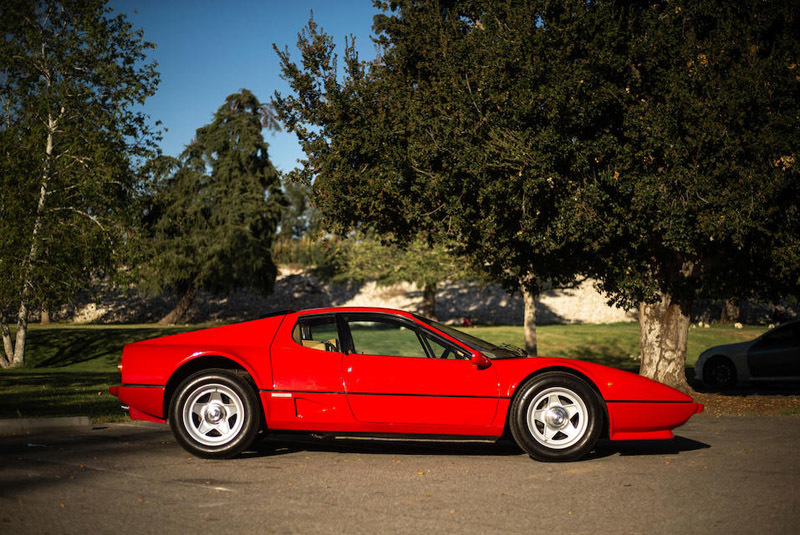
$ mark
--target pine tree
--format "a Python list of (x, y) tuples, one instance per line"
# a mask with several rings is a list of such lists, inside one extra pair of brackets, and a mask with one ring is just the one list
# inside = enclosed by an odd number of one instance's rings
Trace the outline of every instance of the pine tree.
[(271, 249), (283, 208), (279, 177), (268, 157), (267, 145), (262, 136), (264, 107), (250, 91), (244, 89), (238, 93), (230, 95), (216, 113), (211, 123), (197, 130), (196, 136), (178, 160), (155, 162), (154, 167), (164, 179), (150, 209), (152, 257), (143, 266), (145, 285), (152, 293), (170, 289), (179, 295), (179, 304), (159, 323), (174, 323), (183, 318), (199, 289), (218, 294), (241, 288), (248, 288), (264, 294), (271, 293), (277, 272), (271, 256)]

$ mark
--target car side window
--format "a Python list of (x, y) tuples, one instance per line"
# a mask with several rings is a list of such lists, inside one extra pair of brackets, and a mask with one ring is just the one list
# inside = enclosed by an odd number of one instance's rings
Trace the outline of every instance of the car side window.
[(349, 320), (348, 324), (354, 348), (354, 352), (358, 354), (426, 358), (427, 355), (420, 339), (415, 330), (398, 323), (376, 319), (374, 320)]
[(471, 358), (467, 352), (461, 349), (448, 344), (444, 344), (430, 336), (424, 336), (432, 353), (433, 358), (444, 359), (448, 359), (467, 360)]
[(793, 323), (779, 327), (768, 333), (763, 338), (763, 340), (772, 346), (777, 346), (785, 344), (789, 345), (791, 344), (800, 342), (800, 323)]
[(315, 316), (317, 317), (299, 318), (292, 331), (292, 337), (295, 342), (305, 347), (322, 351), (326, 351), (339, 352), (341, 346), (339, 338), (336, 320), (334, 316)]

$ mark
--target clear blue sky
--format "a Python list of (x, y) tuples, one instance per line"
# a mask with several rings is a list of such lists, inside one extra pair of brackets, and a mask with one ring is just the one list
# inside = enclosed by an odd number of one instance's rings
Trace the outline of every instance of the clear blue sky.
[[(297, 34), (306, 24), (312, 9), (315, 21), (334, 39), (339, 55), (343, 52), (345, 36), (354, 35), (360, 56), (364, 59), (372, 59), (376, 52), (370, 37), (373, 14), (377, 13), (370, 0), (325, 1), (309, 0), (219, 0), (111, 0), (109, 5), (117, 12), (124, 13), (135, 26), (143, 29), (145, 38), (158, 46), (149, 56), (158, 62), (161, 81), (157, 94), (147, 101), (144, 110), (153, 120), (161, 120), (165, 129), (161, 146), (164, 154), (177, 156), (192, 139), (196, 129), (210, 122), (213, 114), (223, 103), (226, 96), (243, 88), (249, 89), (263, 102), (269, 102), (275, 90), (287, 93), (289, 88), (279, 75), (279, 62), (271, 44), (275, 43), (281, 48), (288, 45), (296, 59)], [(277, 168), (287, 172), (297, 166), (296, 161), (304, 156), (293, 134), (265, 132), (270, 158)]]

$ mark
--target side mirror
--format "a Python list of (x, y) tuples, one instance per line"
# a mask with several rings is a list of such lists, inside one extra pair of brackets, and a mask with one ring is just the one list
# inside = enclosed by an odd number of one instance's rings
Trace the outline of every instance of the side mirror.
[(488, 369), (491, 365), (491, 361), (486, 356), (479, 352), (474, 352), (471, 357), (471, 363), (479, 370)]

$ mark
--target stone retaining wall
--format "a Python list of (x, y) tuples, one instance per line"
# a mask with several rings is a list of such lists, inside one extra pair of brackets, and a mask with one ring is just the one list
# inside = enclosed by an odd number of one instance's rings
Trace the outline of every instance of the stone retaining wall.
[[(369, 306), (395, 308), (416, 312), (422, 311), (423, 290), (408, 282), (383, 287), (374, 283), (333, 285), (321, 281), (306, 271), (282, 267), (271, 296), (262, 297), (250, 292), (236, 292), (222, 299), (200, 291), (185, 318), (185, 322), (232, 321), (254, 319), (274, 310), (289, 309), (297, 310), (331, 306)], [(477, 283), (444, 283), (437, 290), (437, 316), (441, 322), (462, 323), (465, 317), (477, 324), (522, 324), (523, 302), (520, 293), (510, 295), (497, 285), (481, 285)], [(78, 297), (74, 305), (64, 307), (53, 314), (55, 320), (85, 323), (148, 323), (157, 321), (175, 306), (178, 297), (147, 299), (134, 291), (122, 292), (100, 284), (91, 292)], [(630, 322), (638, 320), (637, 313), (610, 306), (591, 280), (585, 280), (573, 288), (544, 291), (536, 301), (537, 324)], [(785, 303), (773, 305), (744, 302), (741, 307), (740, 321), (744, 323), (776, 323), (797, 317), (797, 307)], [(693, 311), (693, 321), (713, 322), (719, 318), (720, 304), (713, 303), (697, 303)]]
[[(282, 268), (271, 295), (265, 298), (249, 292), (236, 292), (224, 298), (215, 297), (200, 291), (185, 318), (187, 322), (225, 321), (252, 319), (274, 310), (287, 309), (299, 310), (327, 306), (369, 306), (395, 308), (416, 312), (422, 311), (423, 290), (408, 282), (383, 287), (373, 282), (361, 284), (327, 284), (305, 271)], [(521, 324), (523, 315), (523, 304), (521, 294), (510, 295), (497, 285), (481, 285), (477, 283), (444, 283), (437, 290), (437, 316), (440, 321), (460, 323), (467, 317), (474, 323), (487, 324)], [(178, 299), (147, 299), (133, 291), (123, 292), (100, 285), (93, 293), (80, 296), (74, 306), (65, 306), (53, 316), (55, 320), (83, 323), (143, 323), (156, 321), (170, 310)], [(591, 282), (585, 281), (575, 288), (543, 292), (537, 300), (537, 322), (541, 324), (562, 323), (601, 323), (635, 321), (636, 315), (607, 305), (605, 299), (594, 288)]]

